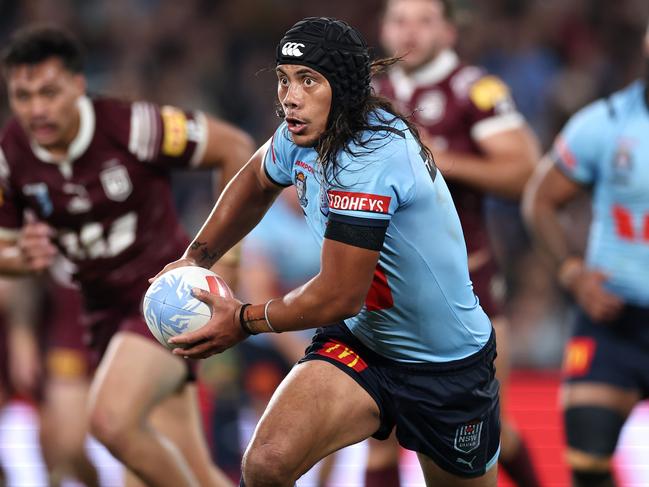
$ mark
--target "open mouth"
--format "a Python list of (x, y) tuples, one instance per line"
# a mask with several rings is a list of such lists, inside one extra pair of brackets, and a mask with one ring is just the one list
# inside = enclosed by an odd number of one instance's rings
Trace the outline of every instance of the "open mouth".
[(290, 117), (288, 117), (284, 120), (286, 120), (289, 131), (293, 134), (300, 135), (306, 128), (306, 122), (302, 121), (302, 120)]

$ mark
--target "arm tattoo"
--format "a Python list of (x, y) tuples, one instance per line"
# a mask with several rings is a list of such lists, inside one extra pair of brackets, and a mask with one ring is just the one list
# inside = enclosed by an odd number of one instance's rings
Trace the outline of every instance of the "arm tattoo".
[(218, 254), (215, 252), (210, 252), (206, 242), (195, 241), (191, 244), (190, 249), (192, 251), (197, 251), (197, 255), (196, 258), (199, 265), (206, 265), (211, 266), (217, 259)]

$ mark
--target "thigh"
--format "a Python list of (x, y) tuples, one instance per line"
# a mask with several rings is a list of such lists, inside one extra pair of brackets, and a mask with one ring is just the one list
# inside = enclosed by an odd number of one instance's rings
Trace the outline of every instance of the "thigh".
[(281, 384), (273, 396), (255, 431), (247, 452), (259, 448), (269, 448), (280, 452), (293, 463), (292, 470), (300, 475), (309, 469), (319, 460), (339, 449), (358, 442), (372, 435), (380, 426), (379, 409), (373, 398), (348, 375), (332, 364), (321, 360), (312, 360), (296, 365)]
[(463, 478), (452, 474), (442, 469), (433, 461), (424, 455), (419, 453), (418, 458), (425, 478), (426, 486), (431, 487), (437, 486), (452, 487), (497, 487), (497, 462), (481, 476), (472, 478)]
[(113, 421), (129, 419), (135, 421), (140, 420), (149, 413), (151, 409), (163, 399), (180, 390), (187, 378), (188, 370), (184, 360), (172, 354), (160, 345), (137, 334), (129, 332), (120, 332), (113, 336), (97, 370), (90, 391), (90, 406), (95, 412), (98, 408)]

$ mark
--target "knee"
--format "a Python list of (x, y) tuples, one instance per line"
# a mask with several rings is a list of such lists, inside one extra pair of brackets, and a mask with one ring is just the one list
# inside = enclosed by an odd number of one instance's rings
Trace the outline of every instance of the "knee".
[(293, 456), (285, 452), (282, 448), (269, 444), (257, 447), (252, 444), (245, 453), (242, 462), (242, 476), (245, 480), (246, 487), (270, 487), (278, 485), (285, 485), (296, 480), (295, 467), (287, 461)]
[(110, 411), (109, 408), (98, 406), (91, 410), (89, 424), (90, 433), (114, 455), (121, 459), (125, 450), (128, 446), (130, 441), (130, 436), (133, 434), (135, 426), (131, 424), (120, 415)]

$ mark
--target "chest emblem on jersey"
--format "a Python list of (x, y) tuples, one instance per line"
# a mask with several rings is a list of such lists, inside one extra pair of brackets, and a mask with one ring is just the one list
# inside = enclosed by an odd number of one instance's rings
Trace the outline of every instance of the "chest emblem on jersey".
[(127, 170), (124, 166), (118, 165), (103, 170), (100, 174), (100, 180), (105, 193), (108, 198), (114, 201), (124, 201), (129, 197), (132, 192), (132, 184)]
[(475, 422), (476, 421), (459, 426), (456, 431), (454, 443), (454, 448), (462, 453), (467, 454), (479, 447), (481, 440), (481, 434), (483, 423), (483, 421)]
[(45, 218), (51, 215), (53, 211), (53, 206), (47, 185), (42, 182), (39, 183), (27, 184), (23, 186), (22, 191), (24, 195), (35, 199), (40, 209), (41, 216)]
[(417, 103), (417, 116), (422, 122), (430, 124), (438, 122), (443, 118), (446, 108), (446, 97), (444, 93), (440, 91), (432, 91), (424, 94), (420, 97)]
[(612, 164), (612, 183), (618, 185), (625, 185), (629, 184), (633, 167), (633, 158), (631, 148), (631, 143), (627, 141), (621, 141), (613, 157)]
[(302, 208), (306, 208), (308, 204), (307, 193), (307, 176), (301, 171), (296, 171), (295, 176), (295, 184), (298, 200)]

